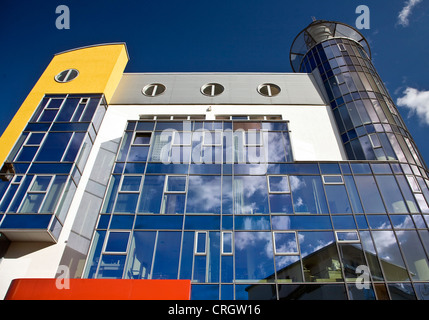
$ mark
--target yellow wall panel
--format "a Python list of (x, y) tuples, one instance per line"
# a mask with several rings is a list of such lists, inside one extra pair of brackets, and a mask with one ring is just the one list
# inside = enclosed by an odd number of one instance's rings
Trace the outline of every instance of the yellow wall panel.
[[(28, 122), (35, 111), (39, 103), (45, 94), (85, 94), (89, 93), (100, 94), (104, 94), (108, 104), (121, 78), (126, 65), (129, 59), (125, 44), (107, 44), (76, 49), (61, 53), (54, 56), (54, 57), (25, 100), (0, 138), (0, 165), (4, 162)], [(60, 83), (55, 80), (55, 76), (61, 72), (70, 68), (77, 69), (79, 73), (78, 77), (71, 81), (64, 83)]]

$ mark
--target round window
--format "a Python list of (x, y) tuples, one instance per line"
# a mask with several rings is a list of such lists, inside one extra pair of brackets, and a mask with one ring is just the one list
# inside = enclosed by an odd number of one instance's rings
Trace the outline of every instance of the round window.
[(167, 88), (163, 85), (158, 83), (153, 83), (155, 84), (150, 84), (146, 86), (142, 89), (142, 93), (146, 96), (153, 97), (162, 94), (166, 89)]
[(55, 76), (55, 80), (58, 82), (63, 83), (68, 82), (76, 78), (79, 74), (78, 70), (74, 69), (68, 69), (61, 72)]
[(216, 83), (209, 83), (202, 86), (201, 89), (202, 94), (206, 95), (207, 96), (212, 96), (210, 97), (216, 96), (220, 94), (224, 91), (224, 87), (220, 84)]
[(260, 84), (262, 85), (258, 86), (257, 90), (261, 95), (269, 97), (275, 96), (279, 94), (281, 90), (280, 87), (274, 84), (270, 83), (266, 83), (264, 84)]

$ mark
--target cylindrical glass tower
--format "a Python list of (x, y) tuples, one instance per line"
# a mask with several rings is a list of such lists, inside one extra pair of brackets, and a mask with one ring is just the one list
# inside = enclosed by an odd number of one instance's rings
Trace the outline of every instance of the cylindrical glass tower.
[(371, 61), (371, 52), (366, 40), (359, 31), (343, 23), (321, 20), (317, 20), (308, 25), (295, 39), (292, 45), (290, 53), (290, 59), (292, 67), (295, 72), (301, 72), (312, 73), (324, 87), (330, 104), (349, 160), (397, 160), (417, 166), (422, 175), (426, 177), (426, 167), (398, 111)]

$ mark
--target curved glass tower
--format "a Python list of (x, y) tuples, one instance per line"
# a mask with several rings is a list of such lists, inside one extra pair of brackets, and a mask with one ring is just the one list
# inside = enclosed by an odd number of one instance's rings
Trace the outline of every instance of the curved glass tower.
[(368, 43), (359, 31), (343, 23), (321, 20), (317, 20), (308, 25), (295, 39), (292, 45), (290, 53), (290, 59), (292, 67), (295, 72), (313, 73), (326, 90), (326, 97), (329, 101), (349, 160), (397, 160), (418, 166), (418, 170), (425, 176), (426, 166), (413, 141), (398, 111), (371, 61), (371, 53)]

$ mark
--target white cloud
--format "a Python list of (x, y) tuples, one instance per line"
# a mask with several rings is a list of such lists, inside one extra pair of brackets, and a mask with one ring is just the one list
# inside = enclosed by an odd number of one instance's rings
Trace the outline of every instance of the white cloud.
[(405, 4), (398, 16), (398, 24), (399, 24), (405, 27), (409, 25), (409, 21), (408, 19), (410, 15), (412, 10), (418, 3), (422, 2), (422, 0), (408, 0)]
[(397, 105), (399, 106), (408, 108), (412, 113), (416, 113), (419, 118), (427, 124), (429, 124), (429, 91), (419, 91), (418, 89), (407, 87), (403, 92), (404, 96), (397, 99)]

